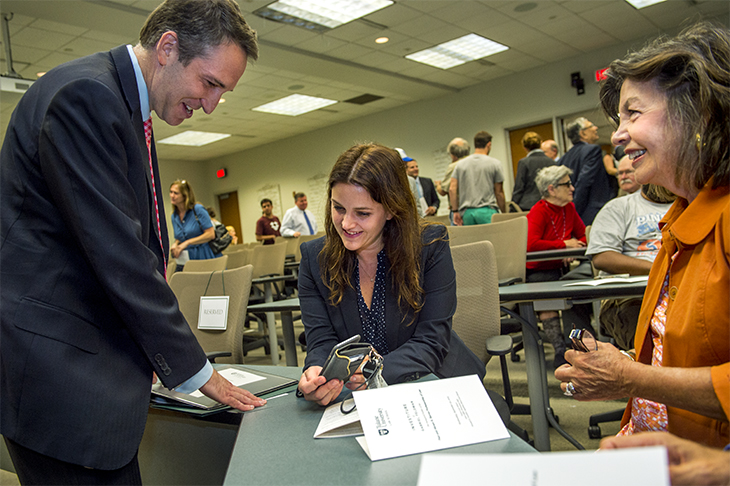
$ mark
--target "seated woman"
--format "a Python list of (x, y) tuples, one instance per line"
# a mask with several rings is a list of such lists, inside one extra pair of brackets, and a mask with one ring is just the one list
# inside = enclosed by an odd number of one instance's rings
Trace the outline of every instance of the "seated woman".
[(618, 126), (612, 143), (623, 145), (632, 162), (637, 182), (661, 185), (679, 196), (661, 221), (662, 245), (651, 268), (635, 335), (636, 361), (606, 343), (598, 343), (598, 350), (587, 353), (568, 351), (565, 358), (572, 364), (555, 371), (562, 388), (578, 400), (599, 400), (632, 397), (624, 414), (622, 435), (657, 429), (715, 447), (725, 447), (730, 441), (730, 230), (730, 138), (727, 133), (730, 116), (730, 32), (701, 23), (670, 39), (661, 39), (622, 60), (612, 62), (601, 90), (603, 110)]
[[(325, 218), (326, 236), (303, 244), (298, 283), (302, 315), (306, 333), (307, 355), (299, 389), (306, 399), (325, 406), (340, 394), (344, 383), (336, 379), (328, 381), (319, 374), (333, 346), (358, 333), (383, 356), (383, 378), (390, 384), (414, 380), (429, 373), (442, 377), (477, 374), (483, 379), (485, 367), (452, 330), (452, 319), (456, 306), (456, 288), (455, 275), (445, 227), (419, 221), (403, 162), (394, 150), (375, 144), (353, 146), (339, 157), (328, 179), (328, 201)], [(356, 373), (347, 385), (351, 390), (363, 385), (364, 377)]]
[[(572, 170), (564, 166), (551, 166), (542, 169), (538, 172), (535, 183), (542, 198), (531, 209), (527, 216), (528, 222), (528, 235), (527, 252), (534, 251), (586, 247), (585, 226), (572, 203), (574, 190), (570, 177)], [(542, 321), (544, 330), (554, 349), (555, 354), (554, 361), (555, 369), (565, 363), (564, 355), (566, 346), (559, 315), (556, 311), (543, 311), (538, 313), (538, 318)], [(566, 270), (571, 259), (527, 262), (526, 278), (527, 282), (535, 282), (559, 280)]]
[[(197, 203), (191, 186), (185, 180), (175, 180), (170, 187), (170, 197), (173, 211), (171, 216), (174, 232), (174, 241), (170, 248), (171, 257), (179, 259), (183, 251), (187, 251), (188, 259), (195, 260), (200, 260), (216, 258), (222, 256), (215, 254), (207, 243), (215, 239), (215, 230), (209, 214), (203, 205)], [(185, 260), (178, 262), (177, 272), (181, 270)]]

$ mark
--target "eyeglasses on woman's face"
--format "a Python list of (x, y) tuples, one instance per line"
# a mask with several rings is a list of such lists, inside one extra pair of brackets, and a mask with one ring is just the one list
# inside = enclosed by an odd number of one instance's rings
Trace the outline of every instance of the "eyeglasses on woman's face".
[(573, 186), (573, 185), (571, 181), (566, 181), (568, 182), (559, 183), (555, 184), (556, 189), (557, 188), (563, 186), (567, 188)]

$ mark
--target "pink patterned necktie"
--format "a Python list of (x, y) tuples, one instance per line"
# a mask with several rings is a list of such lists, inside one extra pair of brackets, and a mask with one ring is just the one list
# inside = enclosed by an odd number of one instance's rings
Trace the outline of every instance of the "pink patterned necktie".
[(157, 197), (156, 193), (155, 178), (151, 154), (152, 121), (151, 117), (144, 122), (145, 139), (148, 151), (148, 158), (150, 167), (152, 186), (153, 192), (158, 234), (158, 238), (160, 242), (162, 255), (163, 255), (163, 261), (165, 273), (165, 279), (166, 277), (167, 262), (162, 241), (159, 210)]

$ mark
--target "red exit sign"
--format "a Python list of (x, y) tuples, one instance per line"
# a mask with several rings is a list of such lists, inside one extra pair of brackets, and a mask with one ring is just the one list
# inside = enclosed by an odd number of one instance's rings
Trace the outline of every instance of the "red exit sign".
[(602, 80), (606, 79), (606, 72), (607, 72), (609, 68), (604, 68), (595, 71), (595, 81), (598, 82), (602, 81)]

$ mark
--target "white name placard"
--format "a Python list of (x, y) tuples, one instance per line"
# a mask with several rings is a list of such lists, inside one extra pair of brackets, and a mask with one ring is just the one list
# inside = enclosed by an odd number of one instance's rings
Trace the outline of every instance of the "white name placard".
[(226, 330), (227, 326), (227, 320), (229, 300), (229, 296), (201, 296), (198, 325), (198, 329), (213, 330)]

